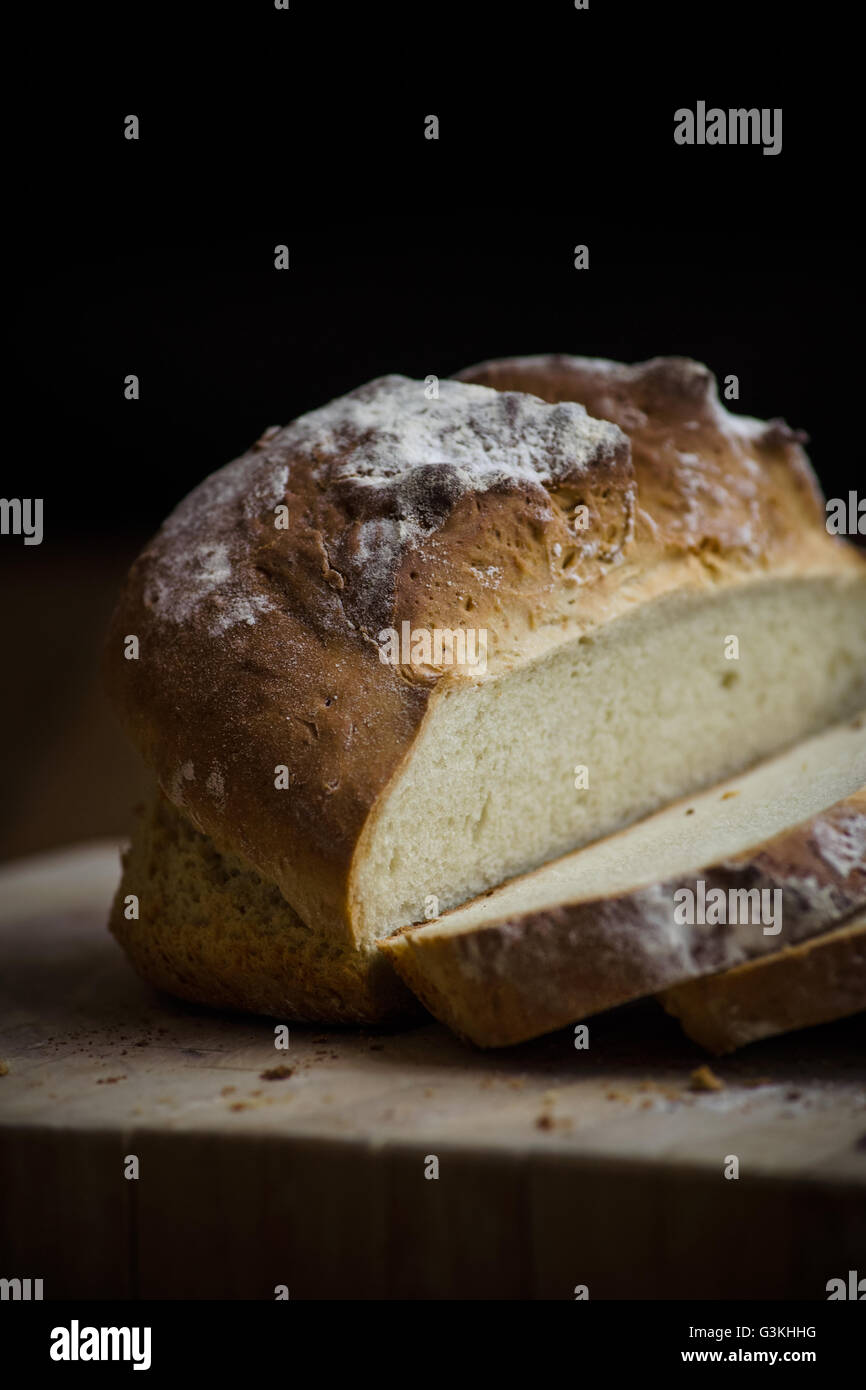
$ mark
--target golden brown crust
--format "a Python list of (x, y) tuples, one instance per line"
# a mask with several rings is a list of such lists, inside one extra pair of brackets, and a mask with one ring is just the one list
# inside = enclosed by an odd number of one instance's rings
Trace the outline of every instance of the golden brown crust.
[[(307, 927), (285, 900), (276, 885), (265, 880), (235, 855), (219, 852), (209, 837), (194, 830), (185, 817), (159, 791), (140, 811), (132, 844), (123, 857), (123, 875), (113, 904), (109, 926), (139, 974), (156, 987), (186, 999), (214, 1007), (253, 1012), (291, 1020), (351, 1024), (410, 1018), (421, 1013), (419, 1004), (379, 954), (341, 948), (339, 943)], [(137, 903), (133, 913), (129, 901), (133, 894)]]
[(460, 371), (458, 378), (503, 390), (530, 392), (549, 402), (578, 400), (592, 416), (617, 423), (630, 438), (638, 493), (640, 529), (667, 548), (728, 557), (738, 554), (772, 560), (774, 551), (797, 543), (800, 528), (824, 528), (823, 498), (803, 449), (806, 436), (778, 419), (767, 423), (730, 414), (719, 402), (715, 378), (706, 366), (686, 358), (658, 358), (632, 365), (564, 354), (490, 361)]
[[(108, 684), (123, 721), (168, 796), (198, 829), (276, 883), (304, 921), (351, 945), (358, 932), (350, 887), (353, 859), (378, 801), (411, 751), (430, 704), (457, 674), (390, 666), (379, 659), (377, 636), (382, 627), (485, 627), (488, 633), (491, 674), (667, 593), (791, 574), (846, 573), (864, 562), (825, 533), (810, 471), (797, 444), (778, 429), (740, 427), (712, 405), (707, 369), (675, 359), (626, 372), (613, 389), (610, 367), (573, 369), (574, 359), (549, 359), (523, 383), (550, 400), (578, 393), (622, 423), (634, 446), (618, 427), (589, 418), (578, 404), (545, 405), (533, 398), (442, 381), (440, 402), (426, 401), (423, 383), (385, 377), (280, 431), (269, 431), (244, 457), (207, 480), (183, 502), (134, 564), (111, 625), (106, 654)], [(574, 511), (586, 505), (590, 527), (575, 528)], [(140, 641), (138, 659), (125, 659), (130, 634)], [(280, 767), (288, 768), (289, 789), (274, 786)], [(562, 381), (549, 363), (568, 362)]]
[[(744, 854), (677, 879), (604, 898), (568, 903), (454, 933), (427, 928), (409, 929), (379, 944), (409, 986), (436, 1017), (480, 1047), (515, 1044), (683, 981), (729, 968), (757, 954), (822, 932), (828, 925), (866, 907), (866, 793), (865, 789)], [(763, 936), (761, 925), (687, 925), (674, 922), (674, 892), (685, 887), (697, 893), (697, 880), (703, 880), (707, 894), (714, 890), (782, 890), (785, 925), (779, 938)]]
[(796, 1029), (829, 1022), (866, 1010), (866, 917), (860, 916), (835, 930), (785, 949), (767, 960), (749, 962), (731, 970), (669, 989), (658, 997), (667, 1011), (678, 1019), (689, 1037), (718, 1056), (750, 1043)]

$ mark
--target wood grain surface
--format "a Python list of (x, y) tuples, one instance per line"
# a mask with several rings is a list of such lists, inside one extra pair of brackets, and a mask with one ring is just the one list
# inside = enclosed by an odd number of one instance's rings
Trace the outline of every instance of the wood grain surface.
[[(162, 997), (137, 979), (105, 929), (107, 905), (118, 876), (116, 845), (99, 842), (0, 868), (0, 1093), (0, 1276), (44, 1278), (46, 1297), (273, 1298), (277, 1284), (301, 1299), (572, 1299), (576, 1285), (587, 1285), (590, 1298), (826, 1298), (826, 1281), (862, 1264), (866, 1232), (866, 1016), (755, 1045), (711, 1067), (723, 1088), (695, 1090), (691, 1074), (707, 1060), (652, 1000), (589, 1021), (589, 1049), (575, 1050), (573, 1029), (494, 1054), (473, 1051), (433, 1022), (400, 1032), (290, 1027), (289, 1051), (275, 1050), (273, 1020), (215, 1014)], [(739, 1159), (739, 1179), (723, 1177), (729, 1155)], [(138, 1180), (123, 1177), (129, 1155), (139, 1159)], [(439, 1158), (439, 1179), (425, 1178), (431, 1155)]]

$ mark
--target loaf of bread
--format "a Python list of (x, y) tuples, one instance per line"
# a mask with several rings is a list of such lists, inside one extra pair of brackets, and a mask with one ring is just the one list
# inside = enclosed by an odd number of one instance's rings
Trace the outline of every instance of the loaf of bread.
[(797, 436), (778, 422), (767, 425), (727, 413), (706, 367), (666, 358), (631, 368), (567, 358), (513, 367), (515, 391), (496, 365), (475, 371), (492, 385), (384, 377), (264, 437), (245, 456), (209, 478), (182, 502), (133, 566), (106, 644), (108, 681), (115, 705), (160, 785), (136, 835), (112, 915), (112, 929), (147, 979), (191, 999), (303, 1019), (376, 1020), (411, 1006), (376, 941), (632, 823), (852, 714), (866, 704), (866, 561), (825, 528), (821, 497)]
[(732, 780), (658, 812), (638, 824), (501, 887), (436, 922), (404, 930), (380, 943), (406, 982), (433, 1014), (479, 1046), (501, 1046), (519, 1042), (667, 987), (727, 969), (821, 933), (866, 906), (866, 719), (866, 715), (818, 736)]
[(718, 1056), (748, 1044), (801, 1028), (834, 1021), (866, 1010), (866, 914), (859, 914), (841, 926), (772, 955), (665, 991), (660, 997), (665, 1008), (679, 1020), (688, 1036)]

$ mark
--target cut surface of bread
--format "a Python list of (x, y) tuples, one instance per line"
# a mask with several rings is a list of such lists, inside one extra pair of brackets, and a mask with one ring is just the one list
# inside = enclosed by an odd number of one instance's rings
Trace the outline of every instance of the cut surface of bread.
[[(429, 894), (444, 912), (495, 885), (619, 829), (684, 795), (709, 786), (859, 710), (866, 701), (866, 590), (837, 580), (765, 582), (697, 597), (673, 595), (638, 609), (538, 661), (486, 682), (459, 685), (434, 697), (412, 754), (362, 841), (352, 885), (360, 934), (366, 940), (422, 919)], [(737, 639), (739, 656), (729, 660), (727, 638)], [(588, 785), (576, 790), (578, 769), (585, 769)]]
[[(505, 885), (442, 918), (381, 941), (380, 946), (428, 1009), (458, 1032), (483, 1046), (518, 1042), (612, 1006), (775, 950), (818, 933), (866, 903), (866, 719), (862, 714), (729, 781), (669, 807), (634, 826)], [(675, 916), (675, 893), (687, 888), (697, 895), (710, 890), (781, 893), (782, 930), (770, 932), (754, 921), (681, 923)]]
[(667, 990), (658, 997), (668, 1012), (677, 1018), (688, 1036), (718, 1056), (751, 1043), (790, 1031), (832, 1021), (866, 1010), (866, 915), (860, 913), (840, 927), (759, 960)]

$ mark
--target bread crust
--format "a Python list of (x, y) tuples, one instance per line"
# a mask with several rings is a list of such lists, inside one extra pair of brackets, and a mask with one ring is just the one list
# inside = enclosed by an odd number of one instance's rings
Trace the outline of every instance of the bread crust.
[[(568, 903), (454, 933), (430, 928), (409, 928), (379, 944), (407, 984), (435, 1016), (477, 1046), (494, 1047), (518, 1043), (687, 980), (732, 967), (761, 952), (816, 935), (866, 906), (866, 788), (746, 853), (665, 882), (606, 897)], [(700, 878), (710, 890), (782, 890), (784, 911), (783, 933), (778, 939), (762, 937), (760, 925), (747, 928), (752, 935), (734, 934), (729, 925), (691, 926), (674, 922), (674, 894), (683, 887), (695, 891)], [(839, 845), (855, 845), (860, 861), (838, 851)]]
[[(519, 378), (535, 398), (444, 382), (431, 443), (418, 409), (425, 385), (386, 377), (281, 430), (268, 431), (246, 455), (207, 480), (181, 503), (133, 566), (113, 618), (106, 647), (106, 680), (121, 719), (169, 799), (197, 829), (276, 885), (304, 922), (350, 950), (360, 936), (351, 874), (379, 805), (412, 749), (436, 699), (465, 673), (398, 667), (381, 662), (376, 638), (383, 627), (486, 627), (493, 675), (643, 603), (675, 591), (751, 583), (786, 574), (850, 574), (866, 568), (852, 548), (827, 535), (816, 484), (796, 436), (783, 426), (737, 421), (720, 408), (708, 369), (674, 358), (622, 370), (580, 359), (545, 359)], [(544, 405), (536, 398), (582, 400), (615, 421), (602, 427), (575, 405)], [(579, 505), (587, 506), (591, 526), (577, 532), (571, 519)], [(499, 366), (489, 364), (475, 375), (505, 385)], [(129, 636), (139, 639), (138, 659), (127, 659)], [(279, 768), (287, 768), (288, 790), (277, 786)], [(286, 508), (284, 528), (274, 525), (278, 507)], [(577, 585), (582, 603), (570, 606)]]
[(748, 1044), (783, 1033), (840, 1019), (866, 1010), (866, 916), (860, 915), (834, 930), (785, 949), (768, 959), (749, 962), (733, 969), (667, 990), (658, 997), (668, 1012), (678, 1019), (688, 1037), (718, 1056)]
[(218, 851), (211, 838), (195, 830), (185, 816), (158, 790), (139, 810), (133, 841), (123, 856), (123, 875), (112, 905), (109, 928), (140, 975), (152, 985), (187, 1000), (219, 1008), (257, 1013), (288, 1020), (350, 1024), (412, 1019), (423, 1011), (380, 952), (342, 948), (337, 941), (309, 928), (287, 902), (274, 883), (261, 877), (238, 856)]

